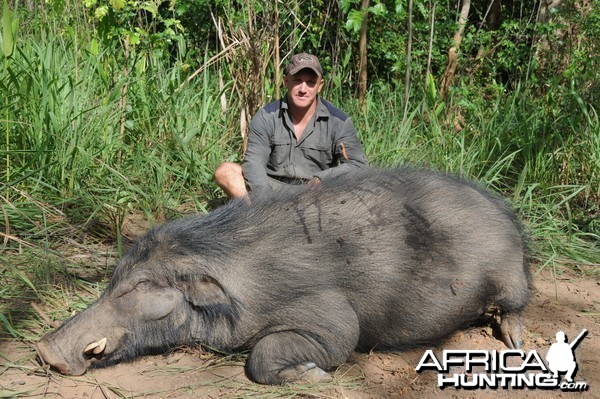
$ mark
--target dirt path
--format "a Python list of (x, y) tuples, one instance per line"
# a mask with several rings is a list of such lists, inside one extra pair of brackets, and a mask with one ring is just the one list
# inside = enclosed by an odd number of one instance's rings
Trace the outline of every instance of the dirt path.
[[(415, 372), (415, 368), (428, 347), (399, 353), (354, 354), (349, 361), (334, 372), (334, 382), (325, 385), (308, 387), (269, 387), (252, 383), (245, 377), (243, 369), (244, 357), (223, 357), (205, 353), (197, 349), (182, 350), (168, 355), (145, 357), (131, 363), (89, 372), (82, 377), (67, 377), (38, 368), (32, 346), (13, 341), (0, 341), (0, 398), (16, 397), (105, 399), (110, 398), (246, 398), (306, 397), (315, 398), (518, 398), (600, 398), (600, 281), (573, 277), (561, 277), (554, 283), (547, 275), (536, 279), (537, 291), (526, 315), (525, 353), (534, 350), (543, 360), (558, 331), (564, 331), (569, 341), (575, 338), (584, 328), (589, 332), (574, 349), (578, 368), (575, 380), (587, 384), (587, 390), (580, 392), (565, 392), (558, 389), (458, 389), (451, 387), (441, 389), (437, 387), (438, 371)], [(502, 343), (494, 337), (489, 327), (477, 327), (455, 334), (433, 352), (441, 359), (441, 349), (501, 351), (506, 349)], [(453, 368), (451, 373), (462, 373), (459, 368)], [(510, 364), (514, 367), (516, 358), (512, 357)], [(477, 369), (473, 373), (483, 372)]]

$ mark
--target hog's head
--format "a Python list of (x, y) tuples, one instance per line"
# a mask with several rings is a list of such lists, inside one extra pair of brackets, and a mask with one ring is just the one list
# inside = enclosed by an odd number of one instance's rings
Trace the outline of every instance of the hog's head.
[(196, 256), (166, 227), (149, 233), (137, 242), (117, 266), (107, 289), (99, 299), (84, 311), (68, 319), (56, 330), (50, 333), (37, 343), (37, 350), (43, 360), (64, 374), (81, 375), (91, 366), (105, 366), (146, 354), (161, 353), (173, 347), (205, 340), (210, 331), (212, 321), (205, 315), (231, 314), (231, 301), (218, 281), (209, 275)]

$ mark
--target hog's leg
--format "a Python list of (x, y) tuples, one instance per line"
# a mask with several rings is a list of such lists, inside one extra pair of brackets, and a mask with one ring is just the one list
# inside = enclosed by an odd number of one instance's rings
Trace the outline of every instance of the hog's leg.
[[(290, 382), (299, 383), (315, 383), (331, 381), (331, 376), (324, 371), (345, 362), (357, 344), (359, 334), (358, 319), (351, 306), (345, 301), (333, 301), (330, 295), (327, 300), (327, 306), (322, 306), (307, 315), (307, 303), (301, 303), (296, 314), (311, 319), (311, 323), (289, 320), (294, 323), (276, 327), (274, 332), (268, 334), (259, 340), (252, 350), (246, 366), (249, 377), (258, 383), (269, 384), (282, 384)], [(324, 303), (313, 297), (312, 305)]]
[(514, 349), (518, 349), (522, 346), (522, 341), (521, 334), (523, 327), (522, 317), (520, 313), (514, 312), (506, 313), (500, 315), (500, 331), (502, 338), (504, 342), (509, 348)]
[(267, 384), (282, 384), (288, 382), (295, 382), (314, 383), (331, 381), (331, 377), (323, 370), (332, 366), (332, 360), (324, 347), (307, 333), (288, 331), (269, 334), (260, 340), (253, 349), (247, 364), (247, 370), (250, 378), (260, 383)]
[(531, 284), (529, 274), (523, 266), (522, 255), (517, 257), (508, 263), (507, 270), (523, 270), (523, 273), (517, 272), (509, 272), (496, 274), (492, 281), (494, 286), (493, 291), (497, 296), (493, 302), (497, 305), (496, 309), (500, 318), (499, 323), (499, 331), (502, 339), (508, 348), (515, 349), (519, 349), (522, 344), (522, 335), (523, 327), (522, 312), (527, 305), (530, 297), (531, 289)]

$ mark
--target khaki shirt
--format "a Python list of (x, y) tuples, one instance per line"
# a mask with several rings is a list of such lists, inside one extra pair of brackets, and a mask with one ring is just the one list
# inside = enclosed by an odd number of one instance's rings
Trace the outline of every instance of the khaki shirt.
[(306, 180), (316, 177), (323, 179), (347, 173), (355, 168), (367, 167), (368, 163), (351, 118), (327, 101), (317, 97), (318, 104), (316, 111), (299, 140), (295, 136), (292, 122), (288, 113), (288, 104), (285, 98), (273, 102), (260, 109), (250, 123), (247, 149), (243, 165), (244, 176), (251, 191), (258, 191), (269, 188), (269, 176), (278, 179), (295, 179)]

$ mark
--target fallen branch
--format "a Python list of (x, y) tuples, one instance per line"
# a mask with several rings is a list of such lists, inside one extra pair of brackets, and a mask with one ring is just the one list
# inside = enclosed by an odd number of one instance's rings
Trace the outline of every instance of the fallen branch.
[(31, 306), (46, 323), (53, 328), (57, 328), (61, 325), (60, 324), (51, 320), (42, 309), (40, 309), (36, 303), (32, 302), (31, 301)]

